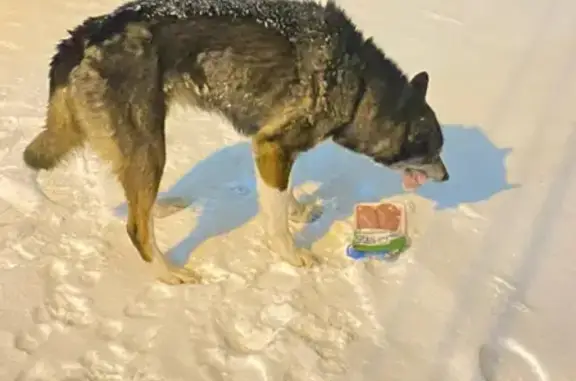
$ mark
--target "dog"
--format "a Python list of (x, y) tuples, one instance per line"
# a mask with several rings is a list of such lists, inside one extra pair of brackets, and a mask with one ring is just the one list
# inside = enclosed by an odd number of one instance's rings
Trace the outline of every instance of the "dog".
[(121, 5), (109, 14), (88, 18), (69, 33), (69, 37), (60, 41), (50, 63), (48, 103), (45, 126), (23, 151), (23, 161), (35, 171), (52, 169), (70, 153), (88, 143), (103, 160), (109, 162), (124, 190), (128, 205), (127, 233), (142, 259), (156, 266), (158, 279), (170, 285), (199, 281), (197, 272), (170, 265), (157, 247), (154, 235), (153, 212), (166, 160), (165, 121), (171, 106), (178, 103), (225, 117), (237, 132), (250, 138), (257, 175), (260, 210), (264, 215), (272, 249), (288, 262), (296, 266), (311, 266), (316, 260), (308, 250), (296, 247), (289, 229), (289, 219), (306, 220), (309, 207), (294, 198), (290, 183), (291, 169), (299, 154), (327, 139), (403, 174), (404, 184), (412, 189), (429, 180), (444, 183), (450, 176), (440, 156), (444, 141), (441, 127), (433, 110), (426, 100), (429, 76), (424, 70), (410, 79), (377, 46), (371, 38), (365, 38), (342, 8), (332, 1), (322, 5), (311, 1), (265, 0), (137, 0)]

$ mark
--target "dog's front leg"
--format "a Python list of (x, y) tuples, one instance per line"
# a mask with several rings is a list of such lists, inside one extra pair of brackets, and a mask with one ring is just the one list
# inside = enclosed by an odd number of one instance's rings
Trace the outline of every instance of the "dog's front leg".
[(271, 242), (272, 249), (277, 252), (288, 262), (296, 266), (311, 266), (315, 261), (311, 253), (304, 249), (296, 248), (291, 234), (289, 230), (289, 211), (293, 196), (288, 188), (290, 174), (293, 162), (291, 155), (283, 150), (279, 144), (271, 140), (255, 138), (253, 144), (253, 149), (255, 164), (260, 208), (264, 218), (266, 232)]
[(289, 195), (289, 217), (291, 221), (298, 223), (310, 223), (315, 221), (321, 216), (322, 212), (322, 207), (316, 200), (303, 202), (298, 200), (295, 196), (291, 187), (288, 191)]

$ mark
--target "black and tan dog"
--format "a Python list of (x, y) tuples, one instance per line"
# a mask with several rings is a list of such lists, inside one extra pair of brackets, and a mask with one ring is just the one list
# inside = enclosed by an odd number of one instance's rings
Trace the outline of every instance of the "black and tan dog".
[(124, 189), (129, 208), (127, 232), (143, 259), (158, 266), (160, 279), (171, 284), (198, 280), (195, 273), (169, 265), (157, 247), (154, 237), (152, 214), (165, 164), (165, 120), (171, 104), (182, 102), (205, 111), (218, 113), (226, 117), (237, 131), (252, 138), (261, 208), (267, 219), (267, 228), (274, 250), (293, 265), (309, 265), (312, 256), (305, 250), (295, 248), (288, 228), (291, 215), (302, 218), (308, 209), (293, 198), (289, 183), (291, 168), (298, 154), (329, 138), (344, 147), (367, 156), (386, 166), (403, 172), (405, 185), (415, 187), (427, 180), (445, 181), (449, 176), (440, 156), (444, 138), (433, 110), (425, 101), (429, 76), (423, 71), (410, 80), (378, 48), (371, 39), (366, 39), (340, 8), (331, 2), (324, 6), (310, 1), (262, 0), (141, 0), (125, 4), (109, 14), (88, 19), (59, 44), (50, 66), (47, 118), (44, 130), (29, 144), (24, 153), (24, 160), (30, 168), (49, 170), (56, 166), (66, 155), (87, 142), (104, 159), (110, 161)]

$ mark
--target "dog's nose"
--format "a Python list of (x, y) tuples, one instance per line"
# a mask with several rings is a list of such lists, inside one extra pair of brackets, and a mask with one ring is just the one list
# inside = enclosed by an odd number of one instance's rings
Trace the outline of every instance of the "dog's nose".
[(437, 182), (444, 182), (449, 180), (449, 176), (448, 171), (443, 161), (439, 157), (428, 165), (426, 171), (429, 177), (433, 180)]

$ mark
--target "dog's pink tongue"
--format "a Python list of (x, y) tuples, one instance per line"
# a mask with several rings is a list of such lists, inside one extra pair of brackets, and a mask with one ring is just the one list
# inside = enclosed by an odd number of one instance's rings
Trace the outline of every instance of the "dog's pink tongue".
[(408, 191), (412, 191), (416, 189), (427, 181), (427, 176), (423, 172), (415, 170), (408, 170), (403, 172), (402, 181), (404, 190)]

